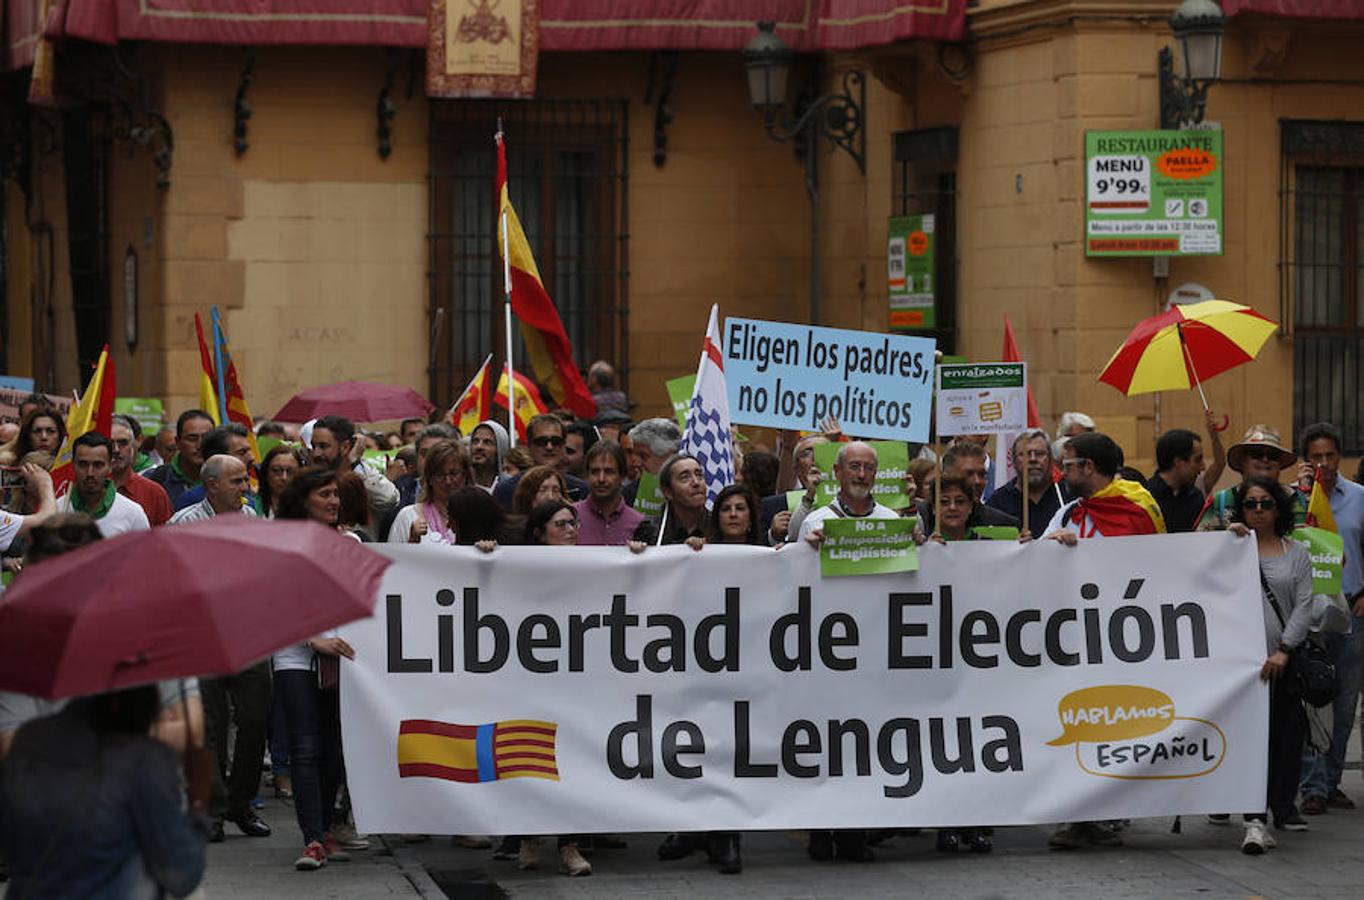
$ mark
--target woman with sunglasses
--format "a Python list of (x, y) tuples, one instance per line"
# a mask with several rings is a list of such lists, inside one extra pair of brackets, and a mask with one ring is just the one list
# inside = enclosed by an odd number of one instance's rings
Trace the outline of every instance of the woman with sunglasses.
[[(1307, 724), (1305, 714), (1290, 679), (1283, 677), (1291, 654), (1307, 639), (1312, 622), (1312, 563), (1307, 549), (1287, 537), (1294, 527), (1294, 504), (1288, 490), (1271, 478), (1251, 476), (1235, 489), (1232, 522), (1227, 529), (1243, 536), (1254, 535), (1258, 552), (1268, 655), (1260, 670), (1260, 678), (1270, 684), (1267, 804), (1277, 828), (1292, 831), (1308, 830), (1295, 804)], [(1245, 814), (1246, 831), (1241, 845), (1242, 853), (1257, 855), (1275, 846), (1275, 841), (1267, 832), (1265, 811)]]
[(387, 542), (434, 543), (453, 546), (458, 543), (457, 534), (449, 516), (449, 502), (456, 490), (475, 483), (470, 459), (463, 446), (455, 441), (442, 440), (428, 448), (422, 468), (420, 487), (416, 502), (399, 510), (387, 535)]

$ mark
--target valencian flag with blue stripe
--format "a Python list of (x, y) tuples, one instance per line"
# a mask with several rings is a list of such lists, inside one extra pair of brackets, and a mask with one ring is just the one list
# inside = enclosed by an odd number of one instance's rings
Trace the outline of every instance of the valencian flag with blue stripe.
[(399, 777), (430, 777), (465, 783), (480, 783), (519, 777), (559, 780), (556, 758), (557, 723), (532, 720), (511, 720), (479, 725), (465, 725), (422, 719), (401, 721), (397, 747)]

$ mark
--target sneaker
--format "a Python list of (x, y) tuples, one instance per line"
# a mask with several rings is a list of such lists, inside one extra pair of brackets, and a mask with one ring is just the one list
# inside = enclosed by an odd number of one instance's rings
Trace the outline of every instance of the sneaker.
[(1281, 830), (1293, 832), (1305, 832), (1309, 830), (1308, 824), (1301, 816), (1298, 812), (1294, 811), (1286, 817), (1275, 820), (1275, 827)]
[(353, 825), (347, 822), (343, 822), (333, 826), (331, 832), (332, 836), (343, 849), (350, 851), (361, 851), (370, 849), (372, 843), (366, 836), (358, 834)]
[(1321, 815), (1326, 813), (1328, 808), (1328, 804), (1325, 797), (1313, 796), (1304, 797), (1300, 805), (1300, 812), (1304, 815)]
[(1121, 833), (1123, 826), (1115, 822), (1095, 822), (1086, 824), (1085, 838), (1090, 845), (1105, 847), (1123, 847), (1123, 840)]
[(1230, 824), (1230, 814), (1208, 814), (1206, 818), (1209, 824), (1221, 826), (1226, 826)]
[(517, 869), (522, 870), (530, 870), (538, 868), (540, 861), (540, 850), (541, 842), (540, 838), (522, 838), (520, 844), (517, 859)]
[(1065, 850), (1078, 848), (1086, 844), (1084, 823), (1066, 823), (1057, 827), (1049, 839), (1049, 845), (1050, 849)]
[(310, 871), (322, 868), (327, 860), (327, 853), (322, 843), (314, 841), (306, 845), (302, 855), (294, 862), (295, 869), (301, 871)]
[(1329, 808), (1352, 810), (1356, 808), (1355, 802), (1339, 788), (1336, 788), (1327, 799), (1326, 803)]
[(453, 835), (451, 838), (452, 845), (466, 849), (490, 849), (492, 846), (492, 840), (486, 835)]
[(592, 871), (591, 865), (581, 854), (576, 844), (570, 843), (560, 848), (560, 873), (572, 877), (591, 875)]
[(518, 858), (520, 840), (513, 836), (504, 836), (499, 843), (494, 851), (493, 856), (493, 860), (506, 861)]
[(330, 832), (323, 837), (322, 845), (329, 861), (343, 862), (347, 862), (351, 861), (351, 855), (336, 839)]
[(1267, 835), (1263, 824), (1259, 822), (1251, 822), (1246, 825), (1245, 833), (1241, 845), (1241, 853), (1248, 855), (1259, 855), (1264, 853), (1267, 848)]

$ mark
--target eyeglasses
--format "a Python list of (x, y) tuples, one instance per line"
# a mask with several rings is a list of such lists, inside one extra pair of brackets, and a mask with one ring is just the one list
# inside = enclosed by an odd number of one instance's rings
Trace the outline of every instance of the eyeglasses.
[(531, 442), (536, 446), (541, 447), (553, 447), (562, 446), (565, 442), (564, 437), (557, 435), (544, 435), (533, 438)]
[(862, 472), (874, 474), (877, 470), (877, 463), (871, 462), (853, 461), (840, 464), (840, 467), (849, 471), (857, 473), (862, 473)]
[(576, 518), (553, 520), (551, 524), (557, 528), (563, 530), (571, 530), (579, 528), (581, 522)]
[(1063, 459), (1061, 462), (1062, 467), (1077, 466), (1091, 462), (1087, 459), (1080, 459), (1073, 458), (1069, 459)]
[(1276, 508), (1277, 502), (1271, 498), (1265, 498), (1263, 499), (1248, 499), (1244, 500), (1242, 505), (1245, 510), (1272, 510)]
[(433, 476), (433, 480), (451, 481), (452, 480), (462, 480), (465, 474), (462, 470), (456, 469), (438, 473)]

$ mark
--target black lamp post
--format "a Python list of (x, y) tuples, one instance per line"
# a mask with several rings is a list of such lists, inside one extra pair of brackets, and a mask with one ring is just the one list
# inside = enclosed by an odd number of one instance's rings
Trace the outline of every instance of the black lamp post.
[(758, 22), (758, 33), (743, 51), (751, 103), (762, 115), (768, 136), (777, 141), (799, 140), (803, 146), (806, 168), (805, 185), (811, 201), (810, 267), (810, 323), (818, 324), (820, 292), (818, 150), (822, 139), (848, 153), (861, 172), (865, 173), (865, 76), (859, 71), (848, 71), (843, 75), (841, 92), (822, 95), (800, 110), (788, 112), (786, 106), (790, 68), (794, 53), (776, 34), (774, 22)]
[(1162, 48), (1159, 54), (1160, 112), (1162, 129), (1172, 129), (1203, 122), (1208, 89), (1220, 79), (1222, 41), (1226, 18), (1219, 5), (1213, 0), (1184, 0), (1171, 16), (1169, 22), (1180, 48), (1183, 65), (1182, 75), (1175, 75), (1173, 54), (1170, 48)]

